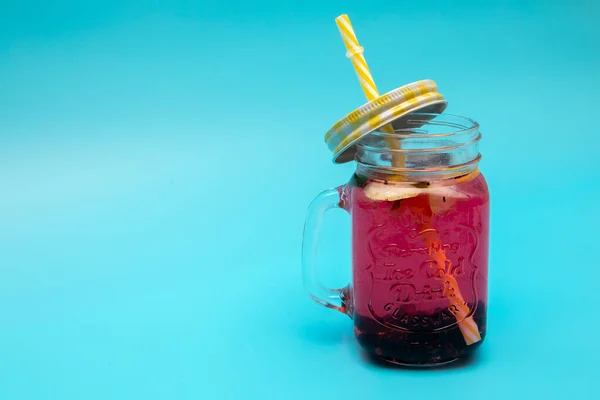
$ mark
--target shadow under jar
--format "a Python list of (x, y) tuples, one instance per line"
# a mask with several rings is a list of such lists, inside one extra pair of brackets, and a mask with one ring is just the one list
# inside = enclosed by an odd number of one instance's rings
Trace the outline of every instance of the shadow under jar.
[[(353, 318), (355, 335), (360, 344), (369, 354), (394, 363), (415, 366), (428, 366), (444, 364), (469, 355), (482, 344), (486, 331), (489, 224), (489, 195), (486, 182), (478, 167), (480, 156), (478, 144), (481, 137), (478, 124), (467, 118), (445, 114), (423, 114), (415, 113), (406, 118), (393, 134), (374, 132), (368, 135), (357, 145), (356, 170), (348, 184), (323, 192), (314, 199), (309, 208), (305, 226), (302, 256), (304, 284), (313, 299), (323, 305), (340, 311)], [(350, 212), (352, 223), (352, 283), (343, 289), (327, 289), (316, 280), (316, 254), (318, 233), (325, 211), (338, 207)], [(392, 164), (392, 160), (402, 159), (402, 165)], [(394, 141), (402, 146), (390, 146)]]

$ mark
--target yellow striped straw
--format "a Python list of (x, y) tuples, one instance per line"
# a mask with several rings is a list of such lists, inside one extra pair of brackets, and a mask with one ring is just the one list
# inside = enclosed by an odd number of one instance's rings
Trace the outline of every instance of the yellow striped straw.
[(456, 281), (454, 277), (451, 277), (451, 281), (450, 286), (457, 290), (454, 297), (451, 300), (451, 304), (455, 306), (454, 311), (457, 321), (460, 321), (458, 325), (465, 340), (468, 346), (481, 340), (481, 336), (477, 324), (471, 316), (466, 317), (470, 312), (468, 305), (466, 305), (461, 294)]
[[(368, 101), (372, 101), (380, 96), (363, 54), (364, 48), (360, 46), (348, 16), (344, 14), (336, 18), (335, 20), (339, 30), (347, 51), (346, 55), (351, 61), (355, 70), (364, 93)], [(396, 154), (396, 152), (392, 152), (392, 165), (396, 167), (405, 167), (405, 158), (403, 154)], [(391, 149), (401, 149), (400, 142), (388, 138), (387, 142)], [(394, 134), (394, 130), (391, 124), (387, 124), (380, 129), (386, 133)]]
[[(372, 101), (380, 96), (363, 54), (364, 50), (360, 45), (354, 31), (349, 18), (345, 13), (335, 19), (337, 25), (344, 43), (347, 50), (346, 56), (351, 60), (364, 93), (368, 101)], [(463, 298), (459, 288), (458, 283), (455, 278), (451, 276), (447, 276), (446, 284), (448, 285), (448, 290), (453, 294), (449, 298), (450, 304), (450, 308), (456, 317), (461, 332), (468, 346), (481, 340), (478, 327), (472, 317), (468, 315), (470, 311)], [(392, 166), (405, 168), (405, 158), (403, 154), (393, 154), (397, 152), (392, 152)], [(434, 252), (432, 255), (440, 266), (444, 266), (446, 259), (443, 249), (440, 253)], [(400, 142), (392, 139), (386, 139), (391, 149), (401, 149)], [(390, 123), (381, 128), (384, 132), (393, 134), (394, 130)], [(439, 238), (435, 238), (434, 242), (439, 242)]]
[[(455, 316), (462, 335), (468, 346), (481, 340), (478, 326), (470, 314), (470, 310), (464, 299), (460, 290), (459, 285), (455, 278), (452, 274), (447, 273), (444, 275), (445, 283), (445, 289), (447, 292), (450, 305), (449, 309)], [(451, 262), (446, 257), (443, 247), (439, 245), (441, 241), (438, 235), (435, 231), (430, 231), (425, 234), (425, 242), (430, 249), (429, 253), (436, 262), (439, 267), (443, 268), (450, 263), (449, 271), (451, 268)]]

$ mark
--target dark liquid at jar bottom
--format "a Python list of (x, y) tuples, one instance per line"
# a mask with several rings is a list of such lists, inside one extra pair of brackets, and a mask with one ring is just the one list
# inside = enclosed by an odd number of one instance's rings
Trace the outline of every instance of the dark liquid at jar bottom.
[[(473, 316), (474, 320), (479, 328), (481, 340), (471, 345), (467, 345), (458, 324), (437, 332), (417, 332), (399, 331), (385, 327), (368, 316), (354, 315), (355, 334), (359, 343), (369, 354), (393, 363), (416, 366), (420, 365), (424, 366), (444, 364), (471, 355), (481, 344), (485, 336), (486, 324), (486, 307), (483, 302), (479, 302)], [(421, 320), (425, 317), (433, 318), (433, 314), (413, 313), (408, 316), (409, 320), (416, 317)], [(437, 314), (443, 310), (436, 310)]]

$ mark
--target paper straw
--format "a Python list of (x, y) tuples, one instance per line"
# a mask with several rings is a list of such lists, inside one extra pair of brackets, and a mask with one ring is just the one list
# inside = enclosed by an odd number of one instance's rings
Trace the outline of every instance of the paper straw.
[[(335, 19), (337, 25), (344, 43), (347, 50), (346, 56), (350, 59), (352, 63), (364, 93), (369, 102), (380, 96), (363, 54), (364, 48), (360, 46), (348, 16), (344, 14)], [(399, 154), (392, 150), (392, 165), (396, 167), (405, 168), (405, 158), (403, 154)], [(386, 141), (391, 149), (396, 150), (401, 149), (400, 142), (389, 138)], [(389, 134), (395, 134), (394, 129), (390, 123), (380, 128), (382, 131)]]
[[(364, 49), (360, 46), (348, 16), (344, 13), (335, 19), (347, 51), (346, 55), (351, 60), (364, 93), (368, 101), (374, 100), (379, 94), (363, 54)], [(448, 286), (450, 309), (457, 319), (460, 330), (467, 344), (470, 345), (481, 340), (478, 327), (472, 317), (467, 317), (470, 311), (461, 294), (458, 283), (454, 277), (446, 274), (444, 283)], [(447, 259), (440, 239), (435, 230), (431, 230), (425, 234), (425, 241), (430, 250), (430, 254), (435, 260), (439, 267), (445, 270)], [(392, 166), (404, 168), (406, 163), (403, 155), (392, 150)], [(401, 149), (400, 142), (392, 139), (387, 139), (389, 147), (393, 150)], [(394, 134), (394, 128), (389, 124), (380, 128), (386, 133)]]
[(434, 229), (426, 229), (424, 236), (424, 241), (429, 249), (429, 253), (437, 263), (439, 267), (446, 271), (444, 276), (445, 290), (450, 303), (450, 310), (455, 316), (458, 322), (459, 327), (467, 345), (473, 344), (481, 340), (481, 338), (477, 324), (471, 316), (467, 317), (470, 312), (469, 308), (466, 304), (462, 295), (457, 280), (451, 275), (452, 267), (451, 261), (447, 259), (440, 239), (437, 233)]

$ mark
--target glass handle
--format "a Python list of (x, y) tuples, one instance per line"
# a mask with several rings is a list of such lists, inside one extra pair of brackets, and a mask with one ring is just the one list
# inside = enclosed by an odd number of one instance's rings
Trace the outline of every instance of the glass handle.
[(304, 286), (314, 301), (329, 308), (334, 309), (346, 314), (350, 314), (347, 301), (348, 291), (346, 288), (336, 289), (331, 289), (324, 286), (320, 283), (317, 277), (317, 254), (320, 230), (324, 215), (328, 211), (335, 208), (343, 208), (340, 193), (342, 193), (343, 187), (330, 189), (325, 191), (316, 196), (309, 206), (305, 222), (302, 247), (302, 260), (303, 280)]

